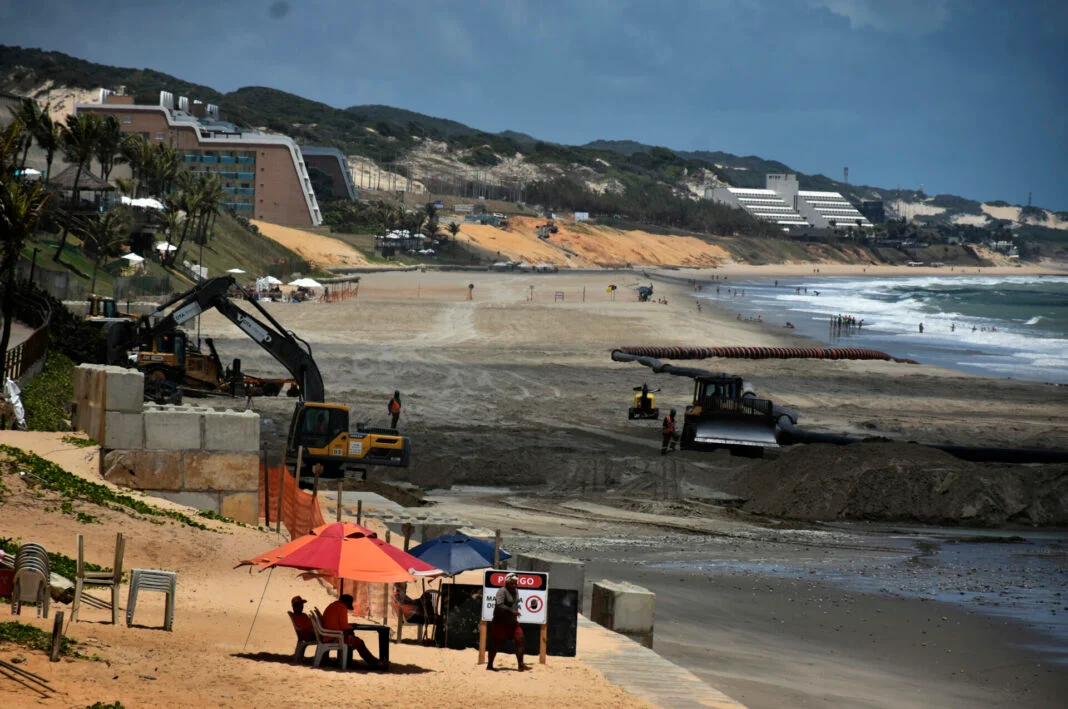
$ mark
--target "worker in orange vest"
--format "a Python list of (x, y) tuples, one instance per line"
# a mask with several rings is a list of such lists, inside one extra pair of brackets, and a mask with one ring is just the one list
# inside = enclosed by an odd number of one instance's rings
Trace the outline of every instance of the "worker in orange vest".
[(396, 429), (401, 410), (401, 398), (398, 390), (395, 391), (389, 403), (388, 410), (392, 418), (391, 428)]
[(666, 455), (669, 451), (669, 445), (671, 451), (675, 451), (678, 440), (675, 432), (676, 428), (676, 409), (671, 409), (669, 414), (664, 417), (662, 428), (662, 455)]

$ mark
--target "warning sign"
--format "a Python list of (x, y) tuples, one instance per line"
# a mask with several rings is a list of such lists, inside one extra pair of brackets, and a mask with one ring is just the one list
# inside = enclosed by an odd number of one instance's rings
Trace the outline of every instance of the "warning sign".
[[(518, 578), (517, 593), (519, 600), (518, 606), (520, 613), (518, 619), (520, 623), (538, 624), (543, 625), (547, 622), (546, 605), (547, 607), (548, 573), (538, 572), (515, 572)], [(483, 621), (492, 621), (498, 591), (505, 586), (505, 579), (510, 572), (497, 570), (486, 570), (484, 580), (482, 617)]]

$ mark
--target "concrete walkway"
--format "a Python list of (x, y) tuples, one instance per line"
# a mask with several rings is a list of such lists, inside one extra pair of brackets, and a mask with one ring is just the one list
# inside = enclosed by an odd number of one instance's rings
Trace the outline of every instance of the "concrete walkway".
[(610, 681), (630, 693), (664, 709), (745, 709), (745, 707), (701, 680), (691, 673), (623, 635), (610, 631), (580, 615), (578, 619), (579, 636), (578, 647), (578, 659), (600, 672)]
[[(33, 329), (17, 321), (13, 321), (12, 324), (8, 348), (9, 350), (14, 348), (24, 341), (33, 333)], [(2, 319), (0, 319), (0, 326), (2, 326)]]

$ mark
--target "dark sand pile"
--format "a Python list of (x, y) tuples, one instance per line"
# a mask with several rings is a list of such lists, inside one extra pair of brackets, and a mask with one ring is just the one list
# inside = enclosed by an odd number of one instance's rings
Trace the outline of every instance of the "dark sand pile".
[(756, 513), (803, 520), (861, 519), (986, 526), (1009, 524), (1052, 526), (1068, 526), (1068, 466), (980, 464), (960, 460), (943, 452), (917, 445), (890, 443), (868, 443), (840, 446), (818, 444), (797, 446), (774, 461), (765, 461), (739, 473), (731, 490), (747, 499), (743, 509)]

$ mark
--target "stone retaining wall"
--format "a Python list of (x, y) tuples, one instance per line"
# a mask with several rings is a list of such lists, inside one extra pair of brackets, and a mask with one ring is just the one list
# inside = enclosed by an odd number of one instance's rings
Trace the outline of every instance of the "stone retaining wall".
[(73, 428), (84, 431), (101, 443), (103, 454), (102, 472), (105, 478), (119, 485), (142, 490), (199, 509), (207, 509), (249, 524), (257, 525), (259, 516), (260, 434), (259, 414), (249, 411), (217, 410), (203, 407), (145, 404), (143, 400), (144, 378), (140, 372), (120, 367), (95, 365), (79, 365), (75, 370)]

